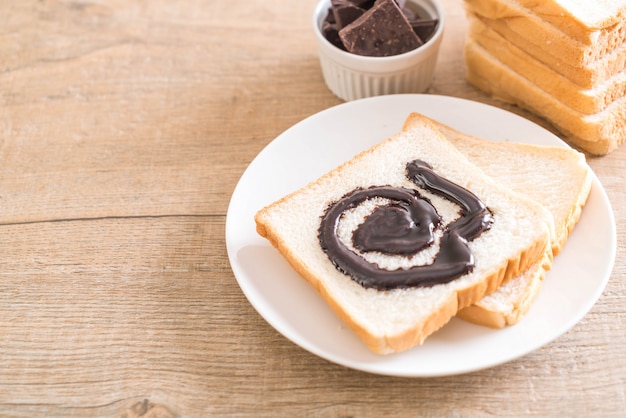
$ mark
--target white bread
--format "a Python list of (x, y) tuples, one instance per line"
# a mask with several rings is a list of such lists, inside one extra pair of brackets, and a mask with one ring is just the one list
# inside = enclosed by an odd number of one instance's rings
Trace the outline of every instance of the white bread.
[(591, 114), (585, 114), (577, 111), (552, 96), (524, 77), (512, 70), (475, 41), (468, 39), (464, 48), (467, 80), (472, 84), (496, 98), (512, 103), (529, 110), (545, 118), (566, 135), (564, 140), (575, 146), (593, 155), (604, 155), (610, 153), (622, 143), (626, 134), (626, 97), (622, 96), (600, 112)]
[[(554, 232), (552, 217), (543, 206), (501, 185), (470, 162), (445, 138), (433, 123), (417, 114), (411, 114), (401, 132), (362, 153), (311, 183), (259, 211), (255, 217), (258, 233), (269, 240), (292, 266), (324, 299), (335, 312), (372, 351), (383, 354), (402, 351), (422, 343), (428, 336), (444, 325), (461, 309), (475, 303), (507, 281), (539, 262), (549, 248)], [(397, 187), (418, 188), (405, 177), (406, 164), (416, 159), (428, 162), (437, 174), (471, 191), (493, 212), (494, 222), (490, 229), (469, 243), (476, 262), (473, 270), (446, 284), (383, 291), (364, 287), (339, 271), (321, 248), (318, 238), (321, 217), (329, 205), (355, 189), (386, 185)], [(457, 215), (458, 210), (446, 200), (423, 191), (431, 200), (447, 224)]]
[(530, 309), (541, 288), (546, 272), (545, 263), (551, 263), (549, 255), (547, 253), (545, 259), (537, 263), (525, 272), (504, 284), (496, 291), (485, 297), (475, 304), (461, 310), (457, 313), (457, 317), (466, 321), (479, 325), (500, 329), (518, 323)]
[(513, 0), (528, 9), (532, 9), (534, 13), (542, 19), (552, 24), (567, 33), (586, 32), (602, 29), (610, 29), (615, 25), (626, 19), (626, 1), (622, 0), (540, 0)]
[(541, 287), (541, 282), (547, 269), (551, 264), (552, 257), (558, 255), (578, 221), (591, 190), (592, 174), (583, 154), (570, 148), (551, 146), (543, 146), (510, 142), (491, 142), (462, 133), (448, 126), (433, 121), (449, 141), (473, 163), (502, 183), (544, 205), (552, 215), (555, 227), (555, 234), (551, 250), (546, 254), (546, 258), (532, 267), (526, 272), (504, 284), (500, 288), (477, 303), (460, 311), (457, 316), (463, 319), (482, 325), (499, 328), (517, 323), (529, 309)]
[[(563, 30), (572, 27), (564, 24), (561, 28), (546, 20), (546, 14), (536, 14), (542, 10), (541, 3), (535, 2), (527, 8), (515, 0), (465, 0), (466, 9), (483, 19), (486, 23), (509, 39), (514, 40), (520, 37), (563, 61), (569, 62), (575, 66), (582, 66), (599, 59), (626, 41), (626, 24), (622, 21), (618, 21), (609, 28), (589, 28), (585, 31), (577, 31), (569, 34)], [(575, 2), (569, 0), (564, 2), (573, 7)], [(597, 8), (596, 2), (587, 2)], [(566, 22), (566, 20), (560, 20), (557, 24)]]
[(488, 51), (501, 62), (562, 102), (567, 103), (572, 109), (582, 113), (596, 113), (603, 110), (615, 100), (626, 94), (626, 71), (622, 70), (602, 82), (598, 81), (592, 88), (583, 88), (564, 76), (509, 42), (496, 32), (486, 26), (478, 19), (469, 15), (469, 37)]
[(555, 234), (552, 249), (554, 256), (559, 254), (580, 217), (584, 205), (590, 192), (592, 183), (592, 173), (584, 154), (571, 148), (528, 144), (507, 141), (497, 142), (489, 141), (466, 134), (431, 119), (431, 121), (446, 138), (452, 144), (469, 160), (486, 173), (505, 185), (545, 206), (553, 216), (555, 227)]
[[(468, 13), (469, 20), (473, 22), (480, 22), (480, 26), (473, 25), (472, 29), (476, 32), (477, 27), (488, 28), (491, 32), (495, 32), (509, 43), (541, 62), (554, 71), (562, 75), (582, 88), (593, 88), (598, 84), (604, 82), (619, 72), (623, 70), (626, 64), (626, 43), (622, 44), (608, 53), (600, 59), (590, 62), (584, 65), (576, 65), (575, 63), (558, 58), (549, 52), (554, 48), (550, 48), (545, 45), (536, 45), (527, 40), (523, 35), (513, 32), (504, 30), (496, 31), (495, 27), (491, 27), (486, 24), (487, 20), (472, 13)], [(475, 36), (470, 30), (470, 36)]]

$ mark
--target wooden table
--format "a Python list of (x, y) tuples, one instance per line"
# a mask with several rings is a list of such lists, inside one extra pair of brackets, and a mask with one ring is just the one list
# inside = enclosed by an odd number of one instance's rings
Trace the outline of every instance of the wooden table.
[[(626, 412), (626, 285), (626, 189), (626, 145), (609, 156), (589, 160), (612, 200), (618, 231), (617, 259), (611, 279), (599, 301), (578, 325), (551, 343), (511, 363), (465, 375), (426, 379), (408, 379), (371, 375), (330, 363), (298, 347), (270, 327), (246, 300), (233, 275), (227, 256), (224, 227), (229, 199), (240, 176), (259, 151), (284, 130), (308, 116), (342, 102), (326, 89), (320, 72), (310, 18), (317, 0), (135, 0), (4, 0), (0, 6), (0, 415), (11, 417), (141, 416), (145, 417), (252, 416), (378, 417), (383, 416), (624, 416)], [(444, 0), (448, 22), (435, 80), (429, 92), (498, 105), (551, 128), (539, 118), (491, 99), (466, 83), (461, 53), (467, 26), (460, 0)]]

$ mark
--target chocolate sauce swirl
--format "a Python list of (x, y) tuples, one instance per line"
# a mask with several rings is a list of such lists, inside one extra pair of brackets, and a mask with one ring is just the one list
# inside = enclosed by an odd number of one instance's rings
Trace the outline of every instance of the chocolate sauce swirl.
[[(420, 160), (415, 160), (407, 164), (407, 177), (418, 186), (453, 202), (460, 206), (460, 215), (458, 219), (446, 226), (442, 225), (440, 216), (429, 200), (422, 196), (417, 190), (387, 186), (377, 186), (366, 189), (356, 189), (328, 207), (322, 218), (319, 234), (320, 245), (336, 267), (365, 287), (383, 290), (400, 288), (432, 286), (449, 282), (471, 271), (474, 266), (474, 259), (468, 243), (490, 228), (493, 221), (491, 212), (474, 194), (435, 173), (430, 165)], [(365, 201), (376, 197), (386, 198), (390, 203), (377, 207), (353, 233), (352, 242), (355, 249), (362, 252), (378, 251), (384, 254), (408, 256), (416, 254), (434, 243), (434, 230), (443, 228), (439, 251), (431, 264), (391, 270), (380, 268), (377, 264), (368, 262), (364, 257), (346, 246), (338, 237), (337, 230), (342, 214)]]

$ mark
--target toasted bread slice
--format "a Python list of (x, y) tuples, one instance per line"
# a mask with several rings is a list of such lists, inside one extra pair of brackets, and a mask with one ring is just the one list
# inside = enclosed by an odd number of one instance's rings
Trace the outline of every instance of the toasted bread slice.
[[(260, 210), (255, 216), (258, 233), (269, 240), (298, 273), (319, 293), (333, 310), (372, 351), (383, 354), (403, 351), (421, 343), (430, 335), (448, 322), (459, 310), (476, 303), (508, 281), (542, 261), (554, 238), (554, 226), (551, 214), (542, 205), (502, 185), (473, 164), (445, 138), (436, 124), (418, 114), (411, 114), (401, 132), (365, 151), (311, 183)], [(447, 231), (463, 211), (460, 206), (407, 178), (407, 164), (417, 161), (425, 162), (431, 166), (434, 173), (470, 192), (486, 205), (494, 220), (489, 229), (467, 243), (475, 263), (469, 270), (447, 279), (444, 283), (381, 289), (364, 286), (338, 269), (322, 247), (319, 236), (324, 215), (347, 195), (355, 191), (378, 186), (416, 190), (430, 201), (441, 218), (442, 231)], [(433, 245), (415, 255), (403, 256), (373, 253), (374, 260), (367, 263), (371, 268), (394, 271), (429, 268), (438, 260), (446, 260), (446, 253), (440, 257), (435, 254), (443, 245), (443, 239), (436, 238)], [(339, 218), (337, 230), (346, 229), (350, 235), (351, 222), (358, 225), (370, 217), (375, 209), (388, 203), (370, 199), (376, 207), (368, 209), (365, 204)], [(359, 259), (369, 259), (370, 255), (353, 248), (352, 252)], [(362, 206), (370, 212), (358, 213)]]

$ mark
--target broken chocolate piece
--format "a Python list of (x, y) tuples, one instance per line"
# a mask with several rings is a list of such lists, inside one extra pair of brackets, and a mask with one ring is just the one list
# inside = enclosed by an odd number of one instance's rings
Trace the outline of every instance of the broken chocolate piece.
[(438, 21), (437, 19), (418, 19), (412, 20), (408, 20), (413, 30), (420, 39), (425, 42), (432, 36), (435, 31)]
[(368, 10), (372, 7), (376, 1), (377, 0), (349, 0), (355, 5), (363, 9)]
[(367, 56), (376, 56), (381, 57), (401, 54), (419, 47), (423, 42), (416, 34), (395, 0), (378, 0), (374, 6), (353, 22), (339, 31), (339, 36), (347, 50), (352, 53)]
[(332, 5), (328, 8), (326, 17), (325, 22), (332, 24), (335, 24), (336, 22), (333, 10)]
[(350, 24), (358, 18), (365, 13), (365, 9), (361, 8), (357, 6), (352, 2), (348, 0), (332, 0), (332, 10), (339, 29), (340, 29)]
[[(331, 7), (328, 8), (326, 17), (322, 24), (322, 32), (325, 38), (335, 46), (345, 51), (348, 50), (338, 32), (345, 27), (350, 26), (367, 12), (374, 9), (376, 3), (382, 3), (386, 0), (331, 0)], [(435, 31), (439, 22), (438, 19), (431, 19), (419, 6), (403, 0), (392, 1), (397, 5), (417, 37), (417, 42), (408, 34), (411, 39), (408, 43), (420, 46), (431, 38)], [(379, 36), (382, 30), (378, 29), (371, 32), (373, 45), (382, 45), (383, 39)], [(387, 23), (376, 23), (376, 25), (387, 24), (393, 25), (403, 24), (402, 20), (398, 23), (397, 19), (402, 19), (400, 14), (395, 13), (395, 18), (387, 18)], [(371, 53), (361, 53), (353, 48), (352, 53), (363, 55), (374, 55)], [(403, 42), (399, 38), (395, 41)]]
[(335, 23), (331, 23), (328, 21), (324, 21), (322, 27), (322, 33), (325, 38), (332, 44), (337, 47), (345, 51), (346, 50), (339, 36), (338, 31), (339, 33), (338, 25)]

